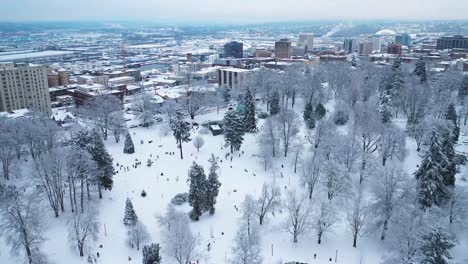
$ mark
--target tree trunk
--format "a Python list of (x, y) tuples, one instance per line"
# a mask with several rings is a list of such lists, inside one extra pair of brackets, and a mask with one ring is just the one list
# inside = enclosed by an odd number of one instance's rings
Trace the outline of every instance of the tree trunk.
[(318, 235), (318, 243), (320, 246), (322, 237), (322, 232), (319, 232)]
[(356, 248), (357, 246), (357, 233), (354, 233), (353, 236), (353, 247)]
[(80, 257), (83, 257), (84, 255), (84, 245), (80, 243), (78, 243), (78, 246)]
[(98, 189), (99, 199), (102, 199), (103, 198), (102, 193), (102, 188), (100, 184), (98, 184)]
[(309, 186), (309, 198), (311, 201), (313, 193), (313, 189), (310, 183)]
[(183, 154), (182, 145), (182, 141), (179, 142), (180, 156), (182, 160), (183, 158)]
[(383, 227), (380, 239), (383, 241), (384, 239), (385, 241), (386, 232), (388, 228), (388, 220), (387, 218), (384, 220)]
[(71, 211), (72, 213), (76, 212), (74, 210), (73, 202), (72, 189), (71, 177), (69, 177), (69, 197), (70, 201)]

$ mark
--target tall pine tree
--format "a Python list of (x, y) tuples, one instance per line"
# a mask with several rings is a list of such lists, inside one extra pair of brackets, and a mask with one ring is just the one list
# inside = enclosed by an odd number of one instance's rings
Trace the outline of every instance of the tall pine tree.
[(226, 144), (230, 146), (231, 154), (235, 150), (239, 150), (243, 142), (244, 131), (243, 120), (236, 111), (227, 111), (224, 117), (223, 124), (224, 136)]
[(310, 118), (313, 113), (313, 107), (311, 101), (308, 101), (305, 105), (304, 109), (303, 116), (304, 121), (306, 121)]
[(174, 116), (170, 121), (170, 126), (172, 130), (177, 143), (180, 150), (180, 156), (183, 160), (183, 156), (182, 143), (190, 141), (190, 124), (187, 122), (183, 120), (183, 116), (182, 112), (178, 111), (177, 111)]
[(421, 57), (416, 64), (415, 67), (414, 73), (418, 76), (421, 82), (422, 83), (426, 83), (427, 79), (426, 64), (422, 57)]
[(432, 135), (430, 141), (430, 146), (428, 151), (425, 155), (418, 170), (414, 174), (417, 180), (418, 190), (418, 200), (421, 207), (425, 210), (435, 205), (439, 206), (446, 202), (449, 197), (449, 191), (446, 186), (444, 176), (446, 171), (447, 165), (446, 157), (442, 150), (438, 134), (434, 131), (432, 131)]
[(449, 121), (454, 125), (452, 138), (454, 142), (457, 142), (459, 137), (460, 131), (460, 129), (458, 125), (458, 118), (457, 113), (455, 107), (453, 103), (450, 103), (446, 111), (445, 115), (445, 119)]
[(422, 240), (422, 244), (420, 249), (422, 256), (421, 264), (450, 264), (452, 257), (450, 251), (455, 245), (450, 235), (444, 231), (440, 228), (434, 228), (431, 232), (423, 236)]
[(461, 102), (464, 102), (464, 100), (468, 95), (468, 76), (465, 76), (459, 89), (458, 95)]
[(160, 248), (159, 244), (152, 243), (152, 244), (144, 246), (142, 252), (143, 256), (143, 260), (142, 263), (145, 264), (159, 264), (161, 263)]
[(218, 159), (212, 154), (209, 160), (210, 165), (208, 178), (207, 185), (207, 193), (206, 204), (207, 208), (205, 209), (209, 210), (210, 215), (213, 215), (215, 212), (215, 207), (216, 201), (219, 191), (221, 184), (219, 181), (218, 170), (219, 170)]
[(243, 120), (246, 133), (247, 132), (256, 132), (257, 130), (257, 121), (255, 115), (255, 105), (253, 97), (251, 92), (250, 89), (247, 89), (246, 94), (244, 100), (244, 115)]
[(388, 123), (391, 121), (393, 104), (392, 105), (393, 91), (393, 85), (390, 79), (383, 81), (383, 87), (381, 87), (380, 96), (379, 111), (381, 115), (382, 123)]
[(190, 219), (194, 221), (198, 221), (200, 216), (202, 215), (204, 211), (207, 207), (206, 202), (207, 185), (206, 180), (206, 176), (202, 167), (194, 162), (189, 171), (189, 179), (190, 183), (189, 196), (189, 204), (193, 208), (189, 214)]
[(130, 133), (127, 133), (124, 145), (124, 150), (122, 151), (126, 154), (132, 154), (136, 151), (135, 150), (134, 146)]
[(315, 112), (316, 118), (317, 120), (321, 120), (326, 114), (326, 109), (322, 103), (319, 103), (316, 108)]
[(124, 225), (130, 226), (134, 226), (137, 223), (138, 219), (137, 215), (136, 214), (132, 203), (130, 199), (128, 197), (126, 201), (124, 220), (123, 218)]
[(280, 111), (280, 97), (279, 92), (275, 90), (272, 95), (270, 99), (270, 115), (275, 115), (279, 113)]

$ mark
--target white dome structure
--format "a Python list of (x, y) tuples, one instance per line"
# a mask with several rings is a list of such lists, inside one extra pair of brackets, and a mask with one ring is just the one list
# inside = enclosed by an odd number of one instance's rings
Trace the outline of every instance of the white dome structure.
[(384, 29), (382, 30), (381, 30), (377, 32), (376, 31), (376, 35), (383, 36), (394, 36), (398, 34), (394, 31), (389, 29)]

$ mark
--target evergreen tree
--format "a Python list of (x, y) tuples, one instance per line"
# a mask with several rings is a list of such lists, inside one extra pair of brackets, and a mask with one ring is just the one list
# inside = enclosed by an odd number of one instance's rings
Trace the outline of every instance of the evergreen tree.
[(130, 226), (134, 226), (137, 223), (138, 219), (137, 215), (136, 214), (132, 203), (130, 199), (128, 197), (126, 201), (124, 220), (123, 218), (124, 225)]
[(450, 235), (444, 231), (440, 228), (434, 228), (430, 233), (423, 236), (423, 241), (420, 249), (422, 256), (421, 264), (450, 264), (452, 257), (450, 251), (455, 245)]
[(174, 119), (173, 117), (170, 121), (170, 126), (173, 132), (173, 134), (177, 142), (180, 152), (181, 159), (183, 159), (182, 143), (190, 141), (190, 124), (187, 122), (183, 120), (183, 117), (182, 112), (178, 111), (175, 114)]
[(134, 146), (130, 133), (127, 133), (124, 145), (124, 150), (122, 151), (126, 154), (132, 154), (136, 151), (135, 150)]
[(313, 107), (311, 101), (308, 101), (305, 106), (304, 108), (303, 117), (304, 121), (306, 121), (307, 122), (313, 114)]
[(445, 186), (449, 188), (453, 188), (455, 185), (455, 176), (457, 171), (456, 167), (455, 156), (455, 152), (452, 139), (449, 133), (447, 132), (442, 134), (443, 137), (441, 141), (441, 145), (442, 153), (444, 154), (445, 162), (443, 176)]
[(97, 164), (97, 175), (98, 183), (99, 198), (102, 198), (102, 188), (109, 190), (112, 190), (113, 180), (112, 178), (114, 173), (113, 163), (113, 159), (107, 151), (100, 135), (96, 130), (91, 132), (87, 131), (80, 131), (74, 139), (74, 144), (90, 153), (92, 158)]
[(442, 151), (441, 144), (437, 133), (434, 130), (431, 137), (429, 150), (425, 155), (418, 170), (414, 173), (417, 180), (418, 190), (418, 199), (420, 206), (424, 209), (430, 208), (434, 205), (438, 206), (444, 203), (449, 197), (449, 193), (446, 187), (444, 177), (447, 164), (445, 159), (445, 155)]
[(453, 123), (454, 127), (453, 132), (453, 138), (452, 138), (454, 142), (457, 142), (459, 137), (460, 129), (458, 126), (457, 119), (458, 121), (457, 111), (456, 113), (455, 107), (453, 103), (450, 103), (448, 107), (445, 114), (445, 119)]
[(316, 118), (317, 120), (321, 120), (325, 115), (326, 113), (326, 109), (323, 105), (322, 103), (319, 103), (316, 108), (315, 112)]
[(223, 124), (224, 136), (226, 144), (230, 146), (231, 152), (232, 154), (234, 150), (239, 150), (243, 142), (244, 131), (243, 120), (236, 111), (227, 111), (224, 117)]
[(459, 89), (458, 95), (460, 100), (463, 102), (465, 97), (467, 97), (468, 95), (468, 76), (465, 76)]
[(159, 244), (156, 244), (152, 243), (152, 244), (144, 246), (142, 251), (143, 255), (143, 259), (142, 263), (145, 264), (159, 264), (161, 263), (160, 248)]
[(257, 121), (255, 115), (255, 105), (254, 100), (252, 94), (249, 89), (247, 89), (245, 98), (244, 99), (244, 115), (243, 119), (245, 131), (248, 132), (256, 132), (257, 130)]
[(190, 219), (198, 222), (199, 218), (207, 207), (206, 202), (207, 185), (206, 181), (206, 176), (203, 168), (194, 162), (190, 169), (189, 174), (190, 187), (189, 192), (189, 203), (193, 208), (189, 215)]
[(416, 64), (416, 66), (414, 72), (420, 79), (421, 83), (426, 83), (427, 79), (426, 64), (422, 57), (421, 57), (419, 61)]
[(215, 213), (215, 207), (216, 201), (219, 191), (221, 184), (219, 181), (218, 176), (218, 171), (220, 167), (219, 167), (217, 158), (215, 158), (214, 154), (212, 154), (209, 160), (210, 165), (208, 178), (207, 185), (207, 199), (206, 197), (207, 211), (208, 209), (211, 216)]
[(392, 113), (392, 108), (393, 86), (391, 82), (389, 81), (385, 81), (385, 83), (382, 88), (380, 94), (380, 100), (379, 111), (381, 115), (382, 121), (382, 123), (388, 123), (391, 121)]
[(276, 115), (280, 110), (280, 97), (279, 92), (275, 90), (270, 100), (270, 115)]
[(310, 118), (306, 120), (306, 124), (309, 129), (314, 129), (316, 125), (315, 123), (316, 123), (315, 115), (313, 114), (311, 114)]
[(231, 92), (229, 86), (225, 85), (221, 87), (222, 91), (222, 94), (224, 102), (227, 103), (230, 101), (231, 97)]

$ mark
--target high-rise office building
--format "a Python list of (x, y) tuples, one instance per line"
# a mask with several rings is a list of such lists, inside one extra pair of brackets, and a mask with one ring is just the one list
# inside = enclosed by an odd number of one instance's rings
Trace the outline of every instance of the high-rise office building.
[(370, 38), (370, 42), (372, 42), (372, 50), (376, 52), (380, 52), (381, 50), (381, 37), (379, 36), (374, 36)]
[(279, 41), (275, 42), (275, 58), (282, 59), (289, 59), (291, 58), (292, 50), (291, 41), (288, 39), (280, 39)]
[(306, 53), (309, 52), (310, 52), (313, 50), (314, 40), (314, 34), (312, 33), (302, 33), (299, 35), (298, 46), (300, 47), (304, 47)]
[(401, 56), (402, 50), (402, 45), (397, 43), (389, 43), (387, 47), (387, 53), (392, 54), (398, 55)]
[(442, 37), (438, 39), (437, 40), (437, 44), (436, 49), (438, 50), (453, 49), (455, 48), (460, 49), (467, 49), (468, 51), (468, 37), (465, 37), (460, 35), (456, 35), (452, 37)]
[(42, 112), (51, 115), (51, 106), (47, 75), (47, 67), (43, 66), (31, 65), (25, 64), (20, 66), (16, 66), (11, 63), (0, 65), (0, 112), (7, 111), (11, 111), (24, 108)]
[(349, 54), (353, 53), (357, 51), (359, 47), (359, 42), (355, 39), (345, 39), (344, 42), (343, 46), (343, 50), (348, 54)]
[(241, 58), (243, 57), (243, 43), (235, 41), (233, 41), (226, 43), (224, 46), (224, 57), (228, 57)]
[(367, 55), (372, 54), (373, 50), (373, 43), (371, 42), (365, 42), (363, 43), (359, 43), (359, 47), (358, 52), (359, 55)]
[(410, 46), (411, 44), (411, 36), (410, 38), (409, 34), (400, 34), (402, 35), (397, 35), (395, 38), (395, 42), (401, 44), (405, 46)]

